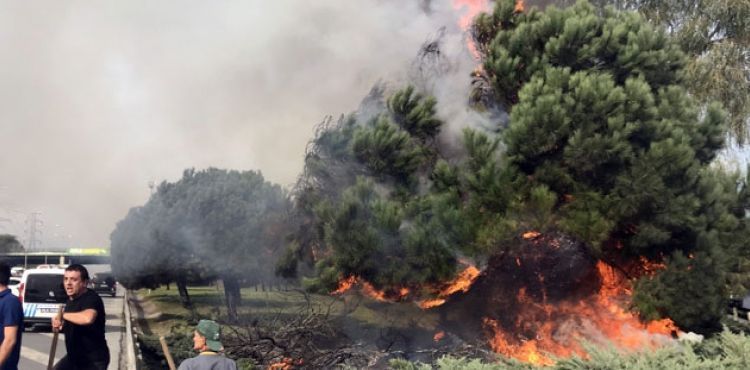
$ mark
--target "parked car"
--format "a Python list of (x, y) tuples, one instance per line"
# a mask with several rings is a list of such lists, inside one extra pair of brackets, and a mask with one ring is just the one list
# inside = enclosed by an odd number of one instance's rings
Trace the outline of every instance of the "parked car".
[(91, 279), (89, 288), (100, 294), (107, 294), (116, 297), (116, 282), (111, 272), (101, 272), (99, 273), (95, 273)]
[(18, 278), (22, 277), (23, 273), (25, 270), (25, 268), (21, 266), (16, 266), (11, 268), (11, 276), (18, 277)]
[(23, 306), (24, 316), (24, 323), (27, 328), (35, 326), (51, 326), (51, 318), (56, 315), (61, 305), (65, 304), (68, 298), (63, 285), (64, 269), (58, 268), (44, 268), (40, 269), (30, 269), (25, 271), (18, 287), (19, 292), (18, 296)]
[(21, 281), (21, 278), (11, 277), (9, 280), (8, 288), (10, 289), (12, 294), (16, 296), (19, 296), (19, 292), (18, 288)]

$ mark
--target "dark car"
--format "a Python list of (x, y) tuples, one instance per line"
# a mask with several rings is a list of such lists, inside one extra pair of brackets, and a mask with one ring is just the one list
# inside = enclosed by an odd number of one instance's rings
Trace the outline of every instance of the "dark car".
[(108, 272), (104, 273), (97, 273), (92, 277), (91, 282), (90, 288), (96, 292), (102, 294), (108, 294), (112, 296), (112, 297), (116, 296), (116, 282), (114, 278), (111, 273)]

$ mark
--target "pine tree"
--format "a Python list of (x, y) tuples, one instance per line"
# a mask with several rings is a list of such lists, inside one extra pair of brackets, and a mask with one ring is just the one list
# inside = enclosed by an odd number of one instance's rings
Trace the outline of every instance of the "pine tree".
[[(434, 140), (442, 124), (435, 114), (436, 99), (424, 95), (409, 86), (390, 95), (374, 118), (361, 122), (356, 114), (333, 125), (329, 123), (321, 127), (312, 142), (306, 158), (305, 173), (299, 180), (297, 192), (297, 207), (298, 227), (285, 257), (278, 266), (278, 271), (290, 276), (295, 274), (299, 260), (315, 261), (315, 276), (304, 280), (309, 290), (332, 291), (340, 279), (354, 276), (390, 293), (400, 288), (440, 282), (450, 279), (456, 271), (455, 252), (449, 243), (456, 238), (439, 231), (439, 224), (446, 223), (451, 214), (437, 210), (454, 210), (445, 206), (447, 197), (420, 195), (420, 184), (427, 182), (439, 162)], [(441, 162), (441, 168), (449, 172), (453, 169)], [(444, 173), (448, 182), (451, 173)]]
[(723, 143), (725, 116), (718, 104), (703, 108), (690, 96), (682, 78), (687, 59), (678, 44), (661, 30), (652, 26), (636, 14), (606, 9), (600, 12), (583, 1), (563, 10), (552, 7), (542, 13), (534, 10), (524, 13), (512, 10), (513, 1), (500, 1), (492, 14), (480, 17), (475, 26), (486, 54), (484, 69), (499, 102), (511, 112), (510, 126), (503, 134), (507, 164), (527, 185), (515, 188), (521, 203), (530, 203), (538, 186), (545, 186), (555, 199), (547, 227), (558, 228), (586, 242), (592, 254), (615, 264), (629, 264), (641, 257), (667, 263), (667, 269), (654, 276), (643, 276), (636, 290), (635, 308), (649, 318), (669, 316), (686, 330), (715, 330), (724, 296), (728, 256), (737, 255), (730, 239), (739, 224), (738, 216), (730, 212), (738, 194), (727, 185), (729, 177), (708, 168)]

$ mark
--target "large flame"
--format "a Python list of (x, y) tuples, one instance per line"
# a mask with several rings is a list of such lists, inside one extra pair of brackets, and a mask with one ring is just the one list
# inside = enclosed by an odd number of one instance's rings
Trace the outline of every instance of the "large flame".
[(667, 319), (645, 323), (640, 322), (636, 315), (627, 311), (623, 306), (629, 301), (632, 291), (628, 280), (621, 273), (599, 260), (597, 267), (602, 283), (598, 292), (591, 297), (581, 300), (548, 304), (545, 297), (541, 302), (536, 302), (527, 296), (525, 288), (521, 288), (516, 297), (518, 303), (524, 307), (515, 321), (515, 328), (506, 331), (495, 319), (485, 318), (484, 323), (490, 334), (490, 345), (495, 351), (522, 361), (539, 365), (549, 365), (554, 363), (553, 357), (568, 357), (575, 355), (585, 358), (588, 356), (581, 345), (582, 340), (603, 344), (611, 344), (618, 348), (626, 350), (640, 350), (652, 348), (667, 342), (678, 330), (672, 321)]

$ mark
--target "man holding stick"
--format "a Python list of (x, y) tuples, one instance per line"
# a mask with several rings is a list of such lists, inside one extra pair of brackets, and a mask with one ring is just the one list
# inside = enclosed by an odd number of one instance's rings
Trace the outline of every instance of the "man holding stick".
[(20, 356), (21, 341), (23, 330), (23, 309), (17, 297), (13, 295), (8, 287), (7, 288), (11, 274), (11, 270), (9, 266), (3, 262), (0, 262), (0, 370), (17, 370)]
[(57, 317), (52, 319), (53, 330), (62, 330), (65, 336), (65, 342), (67, 353), (55, 366), (54, 370), (106, 370), (111, 359), (105, 337), (105, 320), (106, 316), (102, 299), (92, 290), (87, 289), (89, 278), (88, 270), (80, 264), (72, 264), (65, 269), (64, 278), (64, 288), (69, 298), (67, 302), (62, 316), (62, 320)]

